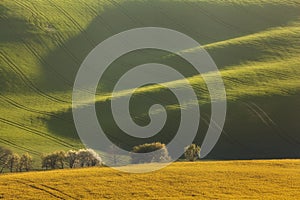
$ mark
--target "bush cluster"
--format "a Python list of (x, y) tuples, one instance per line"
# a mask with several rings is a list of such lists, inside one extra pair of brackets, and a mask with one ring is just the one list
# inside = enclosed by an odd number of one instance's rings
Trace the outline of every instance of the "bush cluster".
[(147, 144), (140, 145), (133, 147), (133, 149), (131, 155), (131, 160), (133, 164), (145, 163), (158, 162), (166, 162), (170, 160), (171, 159), (169, 155), (168, 151), (165, 145), (159, 142), (154, 142), (156, 143), (149, 143), (151, 144), (145, 143)]
[(102, 161), (100, 157), (94, 150), (90, 149), (81, 149), (77, 151), (73, 150), (70, 150), (66, 152), (64, 151), (58, 151), (48, 154), (42, 156), (42, 168), (49, 169), (61, 169), (65, 168), (66, 165), (70, 168), (89, 167), (98, 166), (102, 165)]
[[(140, 145), (133, 147), (131, 155), (131, 160), (132, 164), (146, 163), (157, 162), (167, 162), (171, 160), (171, 158), (169, 155), (168, 148), (167, 150), (166, 145), (159, 142), (154, 142), (156, 143), (148, 143)], [(186, 160), (191, 161), (195, 161), (200, 158), (200, 148), (199, 146), (195, 144), (191, 144), (184, 149), (184, 155)]]

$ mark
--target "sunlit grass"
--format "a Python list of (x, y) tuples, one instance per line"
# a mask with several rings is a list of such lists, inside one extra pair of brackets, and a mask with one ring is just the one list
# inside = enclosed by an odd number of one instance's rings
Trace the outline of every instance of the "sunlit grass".
[[(292, 96), (299, 93), (300, 89), (299, 28), (299, 1), (287, 1), (273, 0), (269, 1), (247, 0), (216, 1), (200, 0), (180, 1), (176, 2), (164, 0), (153, 3), (146, 1), (110, 1), (82, 0), (78, 1), (42, 0), (18, 1), (4, 0), (0, 2), (1, 14), (0, 46), (1, 50), (0, 65), (0, 94), (9, 99), (0, 98), (0, 108), (1, 118), (29, 127), (65, 140), (76, 147), (80, 147), (80, 142), (60, 134), (47, 123), (53, 116), (69, 112), (72, 106), (72, 89), (74, 75), (88, 51), (106, 38), (125, 29), (136, 27), (153, 25), (153, 15), (164, 16), (161, 24), (188, 34), (200, 42), (209, 52), (217, 63), (226, 88), (227, 100), (232, 103), (247, 98), (254, 98), (274, 97), (272, 101), (276, 102), (278, 96)], [(66, 148), (49, 140), (12, 125), (5, 124), (0, 122), (0, 137), (21, 146), (43, 153)], [(201, 76), (187, 77), (199, 98), (199, 105), (207, 105), (211, 100)], [(158, 84), (137, 89), (136, 94), (143, 95), (160, 95), (164, 98), (164, 90)], [(96, 101), (100, 103), (111, 99), (111, 93), (102, 93), (96, 97)], [(131, 12), (137, 11), (136, 7), (141, 9), (142, 17), (126, 16)], [(171, 87), (181, 86), (182, 80), (176, 80), (167, 84)], [(27, 151), (5, 143), (0, 143), (18, 152)], [(175, 110), (180, 109), (180, 105), (169, 105), (166, 109)], [(212, 72), (202, 75), (212, 80), (216, 74)], [(63, 128), (72, 122), (63, 121), (56, 127)], [(128, 91), (121, 91), (117, 96), (128, 95)], [(42, 97), (32, 85), (46, 94)], [(24, 81), (20, 75), (20, 71), (28, 78)], [(182, 53), (191, 53), (198, 49), (191, 49)], [(186, 20), (186, 17), (195, 17), (195, 20)], [(291, 108), (296, 104), (292, 102), (287, 108)], [(232, 127), (240, 126), (232, 122)], [(242, 7), (250, 12), (243, 12)], [(197, 10), (197, 6), (205, 10)], [(36, 167), (41, 164), (37, 160)], [(184, 7), (185, 13), (180, 12)], [(256, 11), (262, 15), (255, 15)], [(33, 84), (28, 84), (29, 79)], [(83, 46), (86, 51), (82, 52)]]

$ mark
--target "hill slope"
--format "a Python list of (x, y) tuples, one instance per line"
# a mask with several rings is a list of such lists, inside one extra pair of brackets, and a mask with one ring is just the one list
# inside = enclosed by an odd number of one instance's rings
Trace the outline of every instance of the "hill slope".
[[(209, 158), (229, 159), (236, 158), (267, 158), (300, 157), (299, 117), (300, 65), (299, 55), (300, 47), (300, 1), (267, 1), (243, 0), (229, 1), (184, 0), (178, 1), (116, 1), (81, 0), (77, 1), (42, 0), (18, 1), (3, 0), (0, 4), (1, 19), (0, 42), (0, 144), (19, 152), (27, 151), (38, 158), (40, 154), (59, 149), (81, 148), (82, 144), (77, 137), (71, 115), (71, 95), (74, 78), (81, 63), (87, 54), (100, 42), (112, 35), (134, 27), (156, 26), (174, 29), (189, 35), (204, 45), (219, 67), (225, 83), (229, 103), (227, 120), (224, 131), (218, 144)], [(129, 149), (137, 143), (156, 141), (168, 142), (176, 131), (174, 125), (178, 116), (178, 107), (175, 100), (170, 100), (170, 92), (157, 86), (150, 86), (142, 89), (132, 100), (137, 103), (134, 113), (137, 123), (144, 124), (149, 121), (146, 108), (148, 104), (159, 103), (166, 105), (173, 120), (158, 136), (145, 141), (123, 142), (127, 138), (115, 125), (109, 110), (109, 92), (122, 73), (136, 65), (154, 61), (170, 65), (188, 77), (198, 95), (203, 112), (200, 130), (195, 142), (201, 144), (209, 120), (210, 112), (209, 98), (206, 87), (202, 80), (186, 62), (178, 57), (165, 52), (153, 51), (135, 52), (119, 59), (110, 67), (105, 80), (99, 86), (99, 98), (97, 104), (100, 115), (105, 117), (105, 128), (110, 136), (117, 139), (117, 143), (124, 142), (120, 146)], [(191, 53), (198, 48), (185, 50)], [(179, 80), (169, 84), (181, 84)], [(147, 103), (143, 106), (138, 102)]]

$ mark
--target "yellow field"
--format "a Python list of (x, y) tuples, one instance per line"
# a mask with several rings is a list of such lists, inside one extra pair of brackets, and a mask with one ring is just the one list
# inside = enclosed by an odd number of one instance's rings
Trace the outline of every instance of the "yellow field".
[(156, 172), (145, 174), (127, 174), (108, 168), (96, 168), (39, 172), (33, 172), (21, 174), (9, 174), (0, 176), (0, 198), (9, 199), (101, 199), (103, 198), (116, 199), (187, 199), (191, 198), (200, 199), (295, 199), (300, 198), (300, 160), (274, 160), (270, 161), (223, 161), (187, 163), (175, 163), (164, 169)]

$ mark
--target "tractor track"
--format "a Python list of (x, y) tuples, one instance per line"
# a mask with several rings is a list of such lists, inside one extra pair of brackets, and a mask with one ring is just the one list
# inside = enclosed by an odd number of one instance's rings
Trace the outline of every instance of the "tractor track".
[[(63, 49), (71, 58), (74, 62), (74, 63), (79, 64), (81, 63), (77, 58), (66, 46), (64, 42), (65, 40), (63, 36), (59, 31), (54, 31), (56, 32), (52, 35), (55, 35), (55, 37), (52, 37), (54, 42), (56, 43), (56, 45)], [(30, 7), (29, 6), (24, 4), (20, 2), (15, 2), (21, 7), (26, 9), (32, 13), (32, 15), (37, 14), (43, 18), (47, 21), (49, 25), (53, 26), (55, 28), (49, 19), (43, 13), (38, 11), (38, 10), (33, 3), (31, 6), (35, 9), (34, 10)], [(43, 27), (38, 27), (43, 30), (44, 30)], [(55, 68), (54, 70), (56, 71)]]
[(66, 17), (81, 33), (83, 33), (84, 36), (86, 40), (90, 43), (91, 47), (94, 47), (95, 41), (94, 41), (88, 37), (88, 35), (84, 28), (82, 28), (80, 24), (66, 11), (61, 7), (60, 7), (55, 4), (50, 0), (47, 0), (49, 3), (50, 4), (54, 7)]
[[(61, 194), (62, 195), (75, 200), (79, 199), (80, 198), (76, 198), (71, 195), (64, 192), (56, 188), (49, 186), (45, 184), (39, 183), (26, 179), (17, 179), (19, 180), (14, 180), (23, 184), (29, 185), (30, 184), (35, 185), (33, 186), (38, 187), (35, 189), (42, 189), (42, 191), (48, 190), (47, 191), (49, 190), (46, 189), (49, 189), (53, 191)], [(63, 198), (61, 195), (59, 198)]]
[(204, 114), (207, 119), (206, 119), (203, 117), (200, 118), (207, 124), (208, 128), (210, 124), (209, 121), (211, 121), (220, 131), (221, 129), (222, 134), (225, 135), (228, 140), (231, 144), (236, 144), (243, 148), (249, 152), (253, 153), (252, 154), (252, 155), (256, 155), (253, 152), (255, 151), (251, 148), (245, 145), (236, 139), (231, 136), (226, 132), (224, 128), (223, 129), (219, 127), (219, 126), (215, 121), (211, 120), (206, 120), (211, 118), (210, 117), (210, 116), (206, 114)]
[(284, 135), (282, 131), (274, 122), (265, 112), (265, 111), (262, 112), (261, 108), (258, 108), (256, 104), (254, 105), (253, 103), (252, 105), (246, 102), (243, 102), (244, 105), (251, 111), (268, 127), (274, 130), (274, 132), (273, 133), (286, 142), (290, 144), (295, 145), (299, 147), (300, 143), (299, 141), (291, 136), (289, 136), (285, 134)]
[[(41, 56), (28, 44), (24, 41), (23, 40), (24, 45), (28, 48), (26, 49), (31, 52), (40, 62), (40, 63), (44, 64), (49, 67), (47, 69), (51, 70), (54, 74), (55, 74), (69, 87), (73, 88), (73, 82), (64, 77), (64, 75), (60, 73), (51, 65)], [(54, 35), (53, 40), (57, 46), (63, 49), (76, 65), (80, 66), (81, 65), (81, 61), (79, 61), (75, 55), (71, 52), (64, 42), (65, 40), (61, 33), (57, 31), (52, 35)], [(43, 18), (50, 24), (53, 26), (50, 21), (43, 13), (38, 11), (34, 4), (30, 5), (35, 8), (33, 9), (27, 5), (20, 2), (16, 2), (17, 4), (23, 8), (27, 9), (29, 11), (33, 14), (37, 14)], [(93, 94), (93, 92), (88, 89), (82, 88), (81, 91), (84, 91), (88, 93)], [(93, 8), (92, 12), (95, 14), (96, 12)], [(101, 95), (100, 93), (96, 92), (97, 95)], [(85, 3), (87, 6), (89, 5)], [(92, 9), (91, 7), (88, 8)], [(108, 26), (107, 23), (106, 26)]]
[(34, 155), (40, 156), (41, 154), (41, 153), (31, 149), (18, 145), (8, 140), (1, 138), (0, 139), (0, 143), (2, 143), (19, 150), (28, 152)]
[(24, 182), (24, 179), (22, 182), (20, 179), (16, 179), (15, 181), (22, 184), (37, 190), (41, 191), (50, 195), (51, 196), (53, 197), (51, 198), (61, 199), (63, 200), (67, 198), (63, 198), (63, 197), (56, 194), (54, 193), (58, 191), (55, 190), (55, 192), (47, 190), (48, 189), (50, 188), (44, 189), (46, 188), (39, 186), (41, 185), (37, 186), (37, 183), (32, 183)]
[(57, 118), (58, 119), (63, 120), (70, 123), (74, 121), (71, 120), (67, 120), (61, 117), (60, 117), (57, 115), (50, 112), (44, 111), (39, 110), (30, 108), (18, 103), (10, 98), (5, 96), (1, 94), (0, 95), (0, 99), (1, 99), (6, 102), (15, 107), (32, 113), (44, 115), (51, 117)]
[(16, 128), (26, 131), (44, 138), (49, 140), (65, 147), (71, 148), (75, 148), (74, 147), (73, 145), (68, 143), (61, 139), (55, 138), (57, 137), (52, 136), (47, 133), (31, 128), (22, 124), (18, 123), (5, 119), (1, 117), (0, 118), (0, 122), (5, 123), (3, 124), (9, 125)]
[(31, 81), (13, 61), (8, 57), (7, 57), (3, 51), (0, 51), (0, 57), (2, 57), (4, 62), (19, 76), (26, 86), (27, 86), (35, 92), (41, 96), (42, 96), (49, 100), (53, 101), (57, 103), (70, 103), (70, 102), (63, 100), (60, 99), (53, 96), (49, 95), (41, 90), (37, 87)]
[[(72, 52), (68, 49), (63, 41), (65, 41), (64, 37), (62, 35), (59, 31), (56, 31), (54, 35), (56, 36), (53, 38), (56, 44), (57, 45), (65, 51), (71, 58), (76, 64), (80, 64), (80, 62)], [(51, 23), (51, 22), (41, 11), (40, 13), (33, 3), (31, 6), (35, 9), (33, 10), (32, 8), (25, 4), (20, 2), (16, 2), (16, 4), (17, 4), (23, 8), (24, 8), (31, 12), (33, 14), (31, 15), (37, 14), (43, 18), (47, 21), (49, 25), (51, 25), (55, 28)], [(65, 79), (64, 82), (68, 82), (71, 86), (73, 84), (69, 81), (64, 78), (63, 75), (60, 74), (59, 76), (63, 77), (63, 79)], [(51, 69), (57, 73), (58, 73), (50, 64), (46, 64), (50, 67), (54, 69)], [(28, 49), (32, 51), (30, 48)], [(42, 27), (39, 28), (43, 29)], [(46, 63), (48, 62), (43, 62)], [(24, 44), (24, 41), (23, 42)]]

